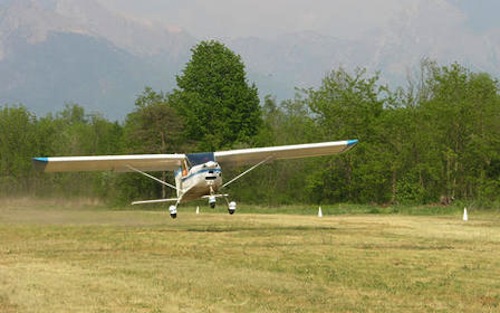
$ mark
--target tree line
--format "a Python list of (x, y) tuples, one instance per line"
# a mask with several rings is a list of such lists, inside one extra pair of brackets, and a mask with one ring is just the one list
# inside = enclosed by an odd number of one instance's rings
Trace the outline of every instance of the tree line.
[[(79, 104), (67, 104), (64, 110), (38, 117), (22, 105), (3, 105), (0, 109), (0, 196), (27, 194), (38, 196), (78, 196), (98, 197), (110, 203), (120, 204), (133, 200), (170, 196), (172, 192), (136, 173), (66, 173), (42, 174), (33, 169), (30, 158), (37, 156), (149, 153), (179, 153), (274, 145), (353, 139), (359, 139), (357, 147), (348, 153), (337, 156), (276, 162), (264, 165), (233, 185), (230, 195), (243, 202), (269, 205), (295, 203), (381, 203), (422, 204), (439, 202), (443, 198), (472, 202), (481, 207), (490, 207), (500, 204), (500, 86), (497, 79), (486, 73), (475, 73), (457, 63), (441, 66), (429, 60), (423, 60), (413, 75), (409, 76), (406, 86), (393, 89), (382, 83), (379, 73), (369, 74), (362, 68), (349, 72), (342, 68), (329, 71), (318, 88), (297, 89), (294, 98), (278, 103), (272, 95), (266, 96), (260, 104), (257, 87), (247, 81), (244, 64), (239, 56), (218, 41), (204, 41), (192, 48), (192, 56), (177, 80), (177, 87), (168, 94), (146, 87), (136, 100), (134, 110), (121, 122), (109, 120), (98, 114), (88, 113)], [(244, 169), (230, 168), (223, 172), (227, 180)], [(172, 179), (172, 173), (155, 173), (160, 179)]]

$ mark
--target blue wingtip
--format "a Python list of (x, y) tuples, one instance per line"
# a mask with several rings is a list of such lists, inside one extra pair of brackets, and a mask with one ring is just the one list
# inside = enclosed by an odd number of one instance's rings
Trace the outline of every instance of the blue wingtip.
[(348, 140), (347, 142), (347, 146), (352, 146), (358, 143), (358, 140), (356, 139), (352, 139), (354, 140)]
[(35, 168), (36, 169), (43, 172), (48, 164), (49, 161), (47, 157), (36, 157), (31, 160), (33, 160), (33, 164)]

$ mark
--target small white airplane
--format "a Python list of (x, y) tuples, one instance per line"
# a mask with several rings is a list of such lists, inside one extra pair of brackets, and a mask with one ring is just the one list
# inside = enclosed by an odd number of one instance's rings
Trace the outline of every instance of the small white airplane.
[[(215, 208), (216, 198), (222, 197), (226, 199), (229, 213), (233, 214), (236, 209), (236, 203), (228, 200), (229, 195), (217, 193), (222, 189), (234, 182), (262, 164), (281, 159), (292, 159), (330, 155), (345, 152), (357, 144), (358, 140), (340, 141), (266, 147), (223, 151), (187, 154), (148, 154), (126, 155), (90, 156), (40, 157), (33, 158), (34, 166), (45, 172), (101, 171), (137, 172), (177, 191), (177, 198), (137, 201), (131, 204), (139, 204), (169, 202), (176, 202), (168, 208), (172, 218), (177, 218), (177, 208), (180, 203), (200, 199), (208, 199), (210, 207)], [(221, 165), (232, 165), (239, 166), (253, 164), (250, 168), (224, 184), (222, 182), (222, 174)], [(166, 171), (173, 170), (175, 178), (175, 186), (145, 172), (152, 171)]]

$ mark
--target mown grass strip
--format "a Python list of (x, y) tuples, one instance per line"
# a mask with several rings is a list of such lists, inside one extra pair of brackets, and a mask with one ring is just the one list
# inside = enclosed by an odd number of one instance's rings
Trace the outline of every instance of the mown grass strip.
[(189, 210), (182, 211), (177, 220), (171, 220), (166, 212), (150, 211), (123, 211), (67, 206), (37, 206), (36, 202), (31, 205), (0, 205), (0, 310), (7, 312), (314, 312), (492, 312), (500, 308), (500, 218), (494, 214), (471, 215), (468, 222), (462, 221), (459, 215), (423, 216), (364, 214), (327, 216), (282, 214), (241, 214), (209, 213), (204, 209), (199, 216)]

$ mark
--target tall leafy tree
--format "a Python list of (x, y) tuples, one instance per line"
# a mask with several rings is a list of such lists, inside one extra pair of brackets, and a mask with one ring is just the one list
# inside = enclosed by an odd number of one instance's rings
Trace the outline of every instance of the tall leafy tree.
[[(41, 156), (76, 155), (86, 155), (115, 154), (120, 152), (121, 126), (117, 123), (112, 123), (99, 114), (85, 112), (83, 107), (74, 103), (70, 103), (61, 111), (56, 113), (55, 117), (50, 114), (38, 120), (37, 126), (38, 132), (42, 138), (39, 142), (43, 143), (40, 153), (35, 154)], [(98, 196), (105, 197), (111, 190), (109, 183), (109, 173), (91, 172), (78, 172), (74, 173), (56, 173), (39, 177), (42, 182), (37, 184), (42, 191), (51, 185), (53, 192), (66, 195), (91, 197)]]
[[(239, 183), (241, 187), (234, 193), (245, 202), (256, 202), (265, 203), (270, 205), (275, 204), (304, 203), (308, 201), (307, 192), (303, 191), (306, 178), (312, 168), (318, 168), (318, 159), (301, 159), (297, 160), (288, 160), (284, 162), (275, 162), (264, 165)], [(265, 146), (295, 144), (319, 141), (317, 129), (305, 100), (299, 92), (294, 99), (284, 101), (279, 105), (272, 96), (265, 96), (262, 110), (263, 114), (263, 125), (258, 136), (257, 144)]]
[(436, 63), (428, 59), (424, 59), (420, 62), (417, 72), (408, 75), (407, 86), (398, 88), (389, 98), (385, 108), (383, 118), (384, 142), (392, 160), (390, 164), (391, 176), (391, 203), (423, 203), (431, 201), (433, 197), (430, 193), (427, 184), (429, 177), (436, 177), (437, 173), (433, 164), (437, 162), (431, 144), (433, 140), (433, 130), (426, 128), (427, 119), (422, 113), (421, 104), (430, 100), (431, 94), (432, 73)]
[(26, 190), (31, 172), (31, 164), (29, 156), (37, 152), (37, 136), (35, 127), (36, 117), (23, 106), (7, 106), (0, 110), (0, 193), (4, 193), (8, 195), (21, 190)]
[(332, 71), (324, 78), (322, 84), (317, 90), (311, 89), (307, 91), (307, 103), (312, 111), (321, 130), (324, 140), (359, 139), (360, 143), (354, 153), (350, 153), (330, 159), (325, 168), (318, 170), (315, 174), (310, 176), (308, 187), (315, 201), (357, 201), (361, 202), (372, 201), (381, 202), (386, 200), (390, 192), (387, 183), (389, 176), (386, 153), (383, 144), (381, 121), (386, 101), (385, 93), (388, 89), (378, 83), (379, 75), (368, 76), (365, 69), (358, 69), (352, 74), (340, 68)]
[(498, 160), (499, 138), (500, 99), (498, 82), (485, 73), (473, 73), (456, 63), (449, 66), (434, 67), (430, 84), (432, 93), (431, 98), (422, 103), (421, 114), (427, 117), (424, 125), (433, 132), (432, 148), (435, 152), (434, 160), (440, 161), (434, 163), (433, 167), (439, 169), (439, 175), (432, 189), (446, 195), (462, 199), (469, 199), (476, 198), (481, 189), (487, 184), (487, 174), (492, 163)]
[(223, 44), (216, 41), (203, 41), (192, 49), (192, 57), (185, 67), (181, 75), (177, 77), (177, 86), (170, 98), (172, 102), (184, 119), (188, 136), (199, 141), (198, 148), (204, 150), (212, 150), (250, 144), (261, 126), (261, 113), (257, 88), (254, 84), (249, 84), (246, 77), (245, 68), (241, 58)]
[(183, 149), (184, 139), (184, 123), (182, 118), (170, 104), (165, 94), (156, 92), (150, 87), (146, 87), (142, 94), (137, 97), (135, 104), (135, 110), (128, 115), (125, 123), (124, 136), (125, 151), (129, 153), (171, 153), (178, 152)]
[[(184, 125), (182, 117), (177, 112), (170, 104), (166, 95), (161, 92), (155, 92), (151, 87), (146, 87), (142, 94), (137, 97), (135, 104), (135, 110), (128, 115), (125, 123), (123, 143), (125, 153), (171, 153), (180, 152), (185, 149), (184, 132)], [(148, 197), (166, 197), (167, 190), (164, 186), (133, 173), (133, 174), (122, 175), (119, 179), (119, 184), (121, 189), (119, 197), (123, 200), (129, 200), (133, 198)], [(166, 172), (161, 172), (159, 178), (165, 181), (170, 174)]]

